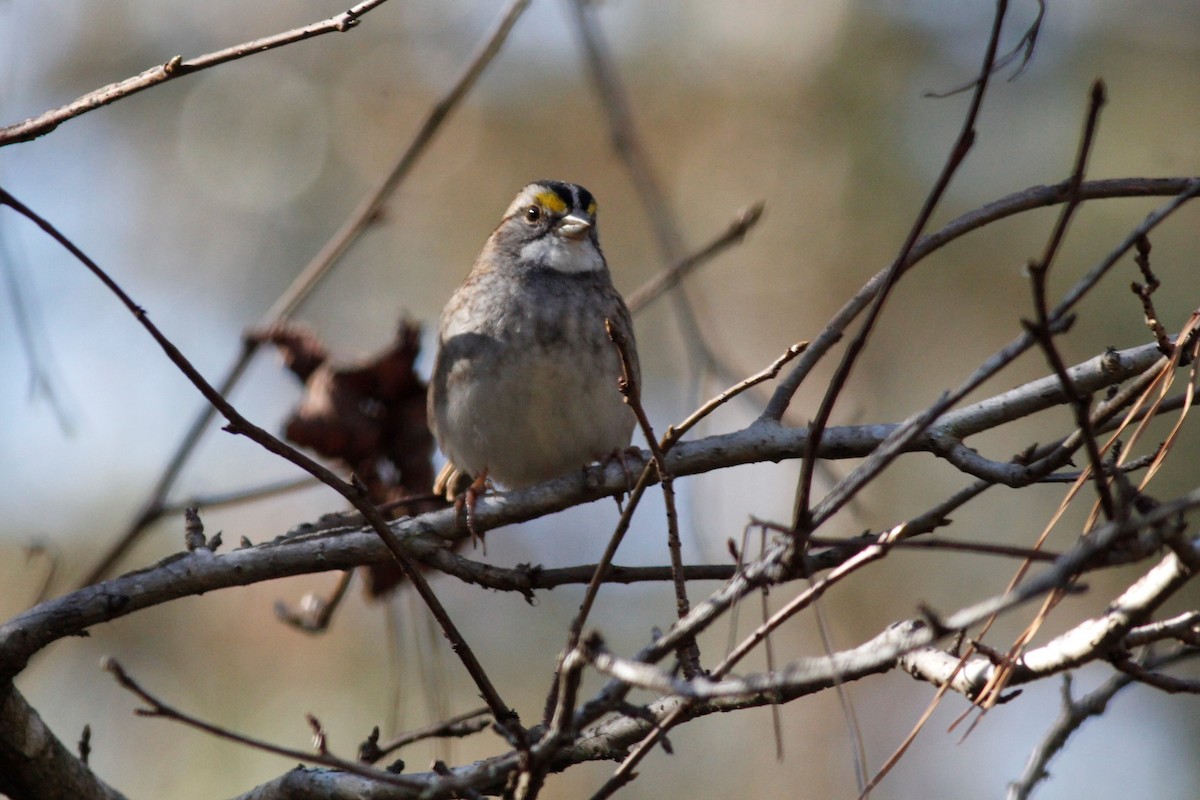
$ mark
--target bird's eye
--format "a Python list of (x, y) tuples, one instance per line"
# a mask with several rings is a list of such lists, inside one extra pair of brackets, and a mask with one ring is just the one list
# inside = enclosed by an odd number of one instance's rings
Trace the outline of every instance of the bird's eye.
[(542, 211), (540, 207), (536, 205), (531, 205), (525, 209), (524, 216), (527, 222), (532, 223), (536, 223), (541, 219)]

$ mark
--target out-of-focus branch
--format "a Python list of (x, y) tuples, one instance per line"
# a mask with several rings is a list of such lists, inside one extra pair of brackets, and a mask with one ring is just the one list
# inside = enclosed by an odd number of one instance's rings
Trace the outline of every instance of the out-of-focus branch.
[(76, 425), (75, 415), (70, 408), (69, 396), (59, 377), (56, 361), (42, 326), (38, 305), (35, 298), (25, 285), (10, 248), (10, 242), (0, 233), (0, 280), (8, 294), (8, 302), (11, 308), (11, 318), (17, 333), (17, 341), (28, 362), (29, 382), (29, 397), (46, 402), (64, 435), (70, 436), (74, 433)]
[[(369, 740), (360, 747), (360, 760), (372, 763), (410, 744), (432, 738), (458, 738), (471, 735), (482, 730), (491, 724), (488, 708), (481, 708), (415, 729), (407, 731), (383, 743)], [(379, 732), (377, 728), (372, 735), (373, 737)]]
[(697, 251), (680, 259), (628, 295), (626, 301), (631, 313), (635, 314), (678, 284), (695, 270), (733, 245), (741, 242), (761, 218), (765, 207), (765, 203), (759, 202), (739, 212), (727, 229)]
[(327, 19), (285, 32), (247, 42), (188, 60), (176, 55), (165, 63), (149, 69), (137, 75), (108, 85), (80, 97), (68, 104), (23, 121), (0, 128), (0, 146), (31, 140), (51, 132), (63, 122), (165, 82), (211, 67), (329, 33), (349, 31), (358, 25), (360, 18), (387, 0), (366, 0)]
[[(608, 122), (614, 150), (628, 173), (644, 211), (651, 224), (656, 242), (666, 264), (677, 264), (683, 262), (685, 251), (680, 226), (634, 125), (632, 110), (601, 28), (595, 18), (596, 8), (586, 0), (567, 0), (575, 25), (587, 69)], [(725, 383), (736, 381), (737, 375), (720, 361), (709, 345), (685, 291), (681, 288), (671, 295), (693, 368), (703, 367)]]
[(253, 502), (271, 497), (317, 486), (320, 482), (310, 476), (302, 476), (294, 478), (287, 478), (241, 489), (193, 495), (184, 501), (163, 506), (163, 514), (181, 513), (188, 508), (210, 509)]
[(1200, 611), (1189, 611), (1172, 618), (1139, 626), (1130, 631), (1122, 642), (1126, 648), (1133, 648), (1169, 639), (1200, 648)]
[(1132, 679), (1124, 675), (1116, 675), (1096, 690), (1079, 700), (1073, 698), (1071, 692), (1071, 678), (1069, 673), (1064, 675), (1062, 689), (1063, 711), (1030, 758), (1020, 778), (1008, 787), (1007, 800), (1025, 800), (1039, 782), (1049, 777), (1047, 766), (1052, 758), (1060, 752), (1070, 737), (1086, 720), (1103, 714), (1112, 698), (1122, 689), (1132, 683)]

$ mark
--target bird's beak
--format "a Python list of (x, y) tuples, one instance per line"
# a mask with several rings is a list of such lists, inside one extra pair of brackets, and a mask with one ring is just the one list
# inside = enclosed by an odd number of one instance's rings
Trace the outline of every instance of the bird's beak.
[(566, 216), (558, 223), (557, 228), (562, 235), (573, 240), (578, 240), (586, 236), (592, 225), (591, 221), (583, 217), (572, 214)]

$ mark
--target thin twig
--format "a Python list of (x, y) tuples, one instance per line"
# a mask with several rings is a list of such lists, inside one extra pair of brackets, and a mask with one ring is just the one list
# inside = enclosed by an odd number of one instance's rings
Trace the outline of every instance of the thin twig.
[[(1157, 456), (1157, 451), (1117, 466), (1113, 466), (1108, 468), (1122, 473), (1129, 474), (1146, 468), (1154, 462)], [(1047, 484), (1052, 483), (1075, 483), (1082, 477), (1086, 477), (1084, 471), (1074, 472), (1056, 472), (1039, 479), (1039, 483)], [(1162, 411), (1175, 410), (1171, 408), (1167, 408)], [(1182, 398), (1173, 398), (1177, 400), (1182, 400)]]
[(766, 204), (760, 201), (739, 212), (727, 229), (697, 251), (684, 257), (643, 284), (626, 297), (626, 302), (631, 314), (635, 314), (669, 291), (699, 267), (711, 260), (733, 245), (742, 241), (748, 233), (761, 219)]
[[(617, 524), (599, 560), (592, 571), (579, 608), (572, 620), (568, 633), (567, 644), (556, 665), (555, 676), (546, 700), (543, 718), (544, 724), (548, 724), (557, 712), (561, 696), (560, 685), (566, 657), (577, 648), (583, 633), (583, 629), (601, 587), (612, 569), (612, 561), (630, 526), (632, 518), (655, 474), (652, 463), (647, 463), (643, 468), (634, 487), (629, 493)], [(673, 580), (676, 572), (672, 567), (671, 574)]]
[[(778, 694), (772, 693), (771, 713), (772, 723), (772, 730), (775, 748), (775, 755), (776, 761), (782, 763), (784, 759), (784, 751), (780, 705)], [(767, 638), (764, 642), (764, 648), (765, 664), (768, 674), (775, 674), (776, 667), (775, 649), (771, 639)], [(770, 615), (768, 596), (769, 596), (769, 588), (764, 585), (759, 592), (759, 609), (762, 621), (766, 622)]]
[(1149, 258), (1152, 247), (1148, 237), (1141, 237), (1136, 244), (1135, 262), (1142, 274), (1145, 284), (1135, 281), (1131, 284), (1131, 290), (1139, 299), (1142, 305), (1145, 322), (1155, 337), (1164, 356), (1168, 357), (1172, 355), (1173, 346), (1153, 302), (1152, 296), (1161, 284), (1151, 267)]
[[(668, 547), (673, 574), (677, 616), (682, 620), (690, 611), (690, 602), (687, 595), (686, 581), (683, 575), (683, 564), (673, 481), (673, 476), (666, 467), (665, 451), (657, 437), (642, 405), (640, 389), (633, 364), (629, 341), (619, 329), (606, 320), (606, 331), (619, 353), (622, 366), (621, 392), (635, 415), (652, 453), (651, 463), (655, 470), (663, 493), (668, 531)], [(692, 677), (700, 671), (698, 646), (694, 639), (683, 643), (679, 650), (680, 661), (687, 677)]]
[(763, 382), (774, 379), (785, 365), (804, 352), (807, 347), (808, 342), (800, 342), (791, 346), (769, 366), (721, 392), (699, 407), (681, 423), (669, 427), (664, 438), (664, 450), (668, 450), (692, 428), (722, 405), (749, 389)]
[(1188, 611), (1171, 618), (1139, 626), (1131, 630), (1122, 641), (1122, 645), (1127, 648), (1134, 648), (1171, 638), (1194, 647), (1200, 647), (1200, 611)]
[(1026, 800), (1036, 784), (1050, 776), (1046, 768), (1050, 760), (1062, 750), (1070, 736), (1089, 718), (1103, 714), (1115, 694), (1132, 683), (1132, 679), (1124, 675), (1117, 675), (1110, 679), (1098, 689), (1079, 700), (1073, 699), (1071, 691), (1072, 679), (1070, 673), (1065, 673), (1062, 682), (1062, 713), (1049, 730), (1038, 747), (1032, 753), (1020, 779), (1009, 784), (1007, 800)]
[(178, 54), (165, 63), (149, 69), (138, 75), (108, 85), (82, 96), (66, 105), (14, 124), (0, 128), (0, 146), (31, 140), (51, 132), (63, 122), (165, 82), (215, 66), (328, 33), (349, 31), (357, 26), (362, 16), (382, 4), (386, 0), (367, 0), (325, 20), (288, 31), (230, 47), (192, 59), (184, 60)]
[[(1135, 681), (1171, 694), (1200, 694), (1200, 681), (1178, 678), (1155, 671), (1140, 664), (1128, 656), (1111, 658), (1110, 663), (1118, 670)], [(1200, 652), (1189, 648), (1194, 655)]]
[(251, 487), (207, 494), (195, 494), (178, 503), (163, 504), (161, 513), (165, 516), (180, 513), (189, 506), (210, 509), (253, 502), (267, 498), (320, 485), (320, 481), (309, 475), (282, 479)]
[[(1005, 54), (997, 58), (993, 67), (993, 74), (998, 72), (1020, 58), (1018, 67), (1009, 78), (1010, 82), (1020, 76), (1031, 61), (1036, 47), (1046, 9), (1045, 0), (1037, 0), (1038, 12), (1033, 22), (1014, 46)], [(975, 78), (969, 82), (951, 89), (939, 92), (928, 91), (923, 94), (926, 98), (942, 99), (971, 90), (978, 85), (979, 79)]]
[(358, 775), (390, 785), (414, 791), (428, 788), (426, 782), (380, 770), (374, 769), (359, 762), (338, 758), (326, 752), (310, 752), (284, 747), (238, 733), (177, 710), (158, 699), (138, 684), (114, 658), (105, 658), (102, 662), (102, 669), (112, 674), (120, 686), (140, 698), (149, 708), (134, 710), (137, 715), (171, 720), (219, 738), (259, 750), (299, 761), (318, 764)]
[(808, 588), (788, 602), (730, 652), (723, 661), (712, 670), (712, 674), (718, 676), (726, 674), (759, 643), (786, 621), (821, 597), (830, 588), (865, 566), (884, 557), (894, 543), (902, 539), (904, 535), (904, 525), (898, 525), (888, 531), (879, 535), (871, 545), (861, 550), (821, 579), (810, 584)]
[[(629, 568), (612, 567), (612, 562), (644, 494), (656, 473), (652, 462), (648, 462), (643, 468), (634, 487), (631, 491), (620, 518), (599, 561), (595, 566), (579, 609), (572, 621), (566, 646), (559, 662), (558, 671), (562, 669), (562, 659), (578, 646), (586, 622), (602, 584), (616, 580), (620, 570)], [(727, 401), (760, 380), (766, 380), (775, 376), (784, 363), (793, 358), (792, 351), (801, 346), (791, 348), (773, 364), (756, 375), (723, 392), (706, 403), (677, 428), (669, 428), (660, 446), (665, 454), (679, 439), (688, 430)], [(546, 700), (544, 718), (547, 722), (554, 715), (559, 694), (556, 680)], [(684, 580), (690, 580), (687, 567), (683, 567)], [(545, 572), (557, 572), (551, 570), (539, 573), (539, 578), (545, 578)], [(672, 576), (679, 573), (672, 565)]]
[(451, 717), (444, 720), (405, 732), (381, 744), (377, 744), (372, 761), (376, 761), (408, 745), (430, 738), (458, 738), (468, 736), (485, 729), (490, 723), (488, 708), (480, 708)]
[(74, 434), (76, 422), (69, 408), (69, 396), (59, 378), (59, 370), (41, 323), (41, 317), (35, 297), (27, 289), (10, 250), (10, 241), (0, 233), (0, 272), (9, 295), (13, 321), (20, 349), (25, 353), (29, 371), (29, 397), (45, 401), (63, 434), (69, 437)]
[[(781, 624), (800, 610), (807, 607), (834, 585), (868, 564), (884, 556), (890, 544), (902, 535), (904, 526), (898, 526), (879, 538), (873, 547), (865, 549), (823, 578), (815, 582), (773, 615), (729, 653), (707, 676), (713, 679), (724, 677), (746, 655), (756, 647)], [(692, 703), (684, 703), (655, 726), (629, 753), (606, 784), (593, 796), (594, 800), (609, 796), (631, 779), (634, 769), (674, 724), (685, 716)]]
[[(954, 541), (934, 538), (911, 539), (906, 538), (894, 542), (892, 547), (902, 549), (923, 549), (986, 555), (992, 555), (1046, 562), (1052, 562), (1058, 557), (1058, 553), (1021, 547), (979, 542)], [(855, 552), (876, 543), (876, 537), (867, 536), (850, 539), (829, 539), (815, 536), (810, 538), (810, 544), (814, 547), (827, 547), (847, 550)], [(912, 532), (905, 528), (905, 537), (912, 536)]]
[(1102, 81), (1096, 80), (1092, 86), (1088, 111), (1069, 185), (1068, 202), (1063, 206), (1041, 258), (1029, 264), (1028, 268), (1033, 291), (1036, 320), (1025, 324), (1026, 329), (1037, 340), (1070, 401), (1088, 458), (1099, 501), (1107, 519), (1112, 519), (1116, 511), (1090, 414), (1091, 398), (1078, 390), (1068, 373), (1066, 363), (1054, 342), (1054, 325), (1050, 319), (1047, 297), (1047, 280), (1049, 271), (1064, 239), (1068, 227), (1081, 203), (1079, 189), (1084, 179), (1087, 164), (1094, 140), (1100, 111), (1105, 103), (1105, 89)]

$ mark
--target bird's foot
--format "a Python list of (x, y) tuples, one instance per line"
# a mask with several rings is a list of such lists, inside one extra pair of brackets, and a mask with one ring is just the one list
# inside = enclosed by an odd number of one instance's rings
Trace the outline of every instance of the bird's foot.
[(486, 557), (486, 543), (482, 533), (477, 530), (475, 523), (475, 508), (479, 497), (488, 491), (487, 472), (485, 468), (470, 484), (465, 490), (455, 498), (456, 518), (459, 512), (465, 511), (466, 524), (472, 540), (472, 546), (481, 546), (483, 553)]

